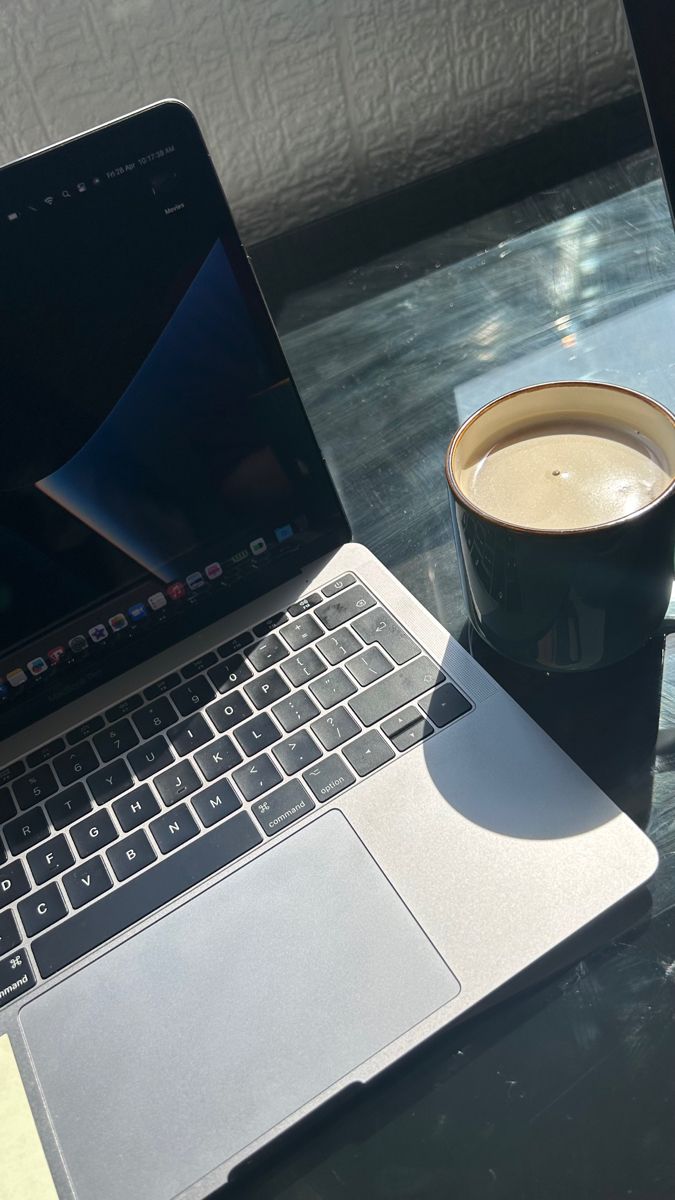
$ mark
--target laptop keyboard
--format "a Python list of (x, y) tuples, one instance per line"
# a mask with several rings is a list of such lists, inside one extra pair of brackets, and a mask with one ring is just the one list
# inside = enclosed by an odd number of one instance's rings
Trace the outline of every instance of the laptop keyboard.
[(470, 703), (370, 591), (351, 574), (346, 575), (164, 677), (0, 771), (0, 1007), (183, 893), (470, 710)]

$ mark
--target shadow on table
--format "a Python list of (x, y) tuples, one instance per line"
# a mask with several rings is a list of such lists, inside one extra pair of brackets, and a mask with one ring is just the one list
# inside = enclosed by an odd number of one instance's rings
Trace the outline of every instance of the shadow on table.
[(229, 1185), (216, 1194), (228, 1200), (275, 1200), (280, 1194), (319, 1199), (324, 1193), (306, 1188), (302, 1181), (313, 1171), (322, 1174), (328, 1161), (334, 1162), (343, 1154), (353, 1157), (372, 1139), (371, 1153), (381, 1136), (399, 1120), (408, 1118), (433, 1092), (497, 1047), (499, 1042), (518, 1032), (542, 1015), (567, 987), (564, 975), (574, 963), (606, 948), (611, 955), (611, 943), (620, 940), (621, 954), (644, 934), (651, 907), (651, 897), (644, 887), (510, 981), (453, 1025), (434, 1036), (368, 1085), (353, 1085), (236, 1170)]
[(458, 640), (488, 672), (607, 794), (628, 815), (642, 828), (646, 828), (651, 810), (654, 761), (658, 735), (666, 634), (672, 630), (666, 628), (628, 659), (603, 670), (563, 675), (535, 671), (509, 661), (489, 648), (467, 623)]

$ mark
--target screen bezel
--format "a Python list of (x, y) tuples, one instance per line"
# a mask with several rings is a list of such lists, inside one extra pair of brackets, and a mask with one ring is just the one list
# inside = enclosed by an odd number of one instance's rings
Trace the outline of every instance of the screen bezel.
[(102, 161), (114, 161), (116, 153), (126, 159), (142, 153), (146, 146), (180, 139), (192, 158), (196, 155), (217, 201), (217, 228), (213, 231), (221, 240), (261, 336), (278, 359), (294, 391), (307, 439), (316, 452), (316, 469), (324, 474), (316, 481), (333, 502), (332, 519), (307, 546), (300, 546), (297, 553), (270, 566), (261, 578), (256, 575), (215, 595), (209, 595), (185, 614), (185, 619), (147, 633), (143, 638), (118, 648), (113, 655), (84, 662), (44, 693), (36, 692), (22, 703), (8, 706), (0, 715), (0, 741), (55, 711), (77, 698), (260, 597), (301, 572), (307, 564), (351, 541), (351, 530), (339, 496), (311, 426), (250, 261), (239, 236), (221, 184), (194, 114), (181, 100), (166, 99), (0, 167), (0, 190), (10, 208), (28, 193), (36, 194), (62, 171), (65, 178), (95, 173)]

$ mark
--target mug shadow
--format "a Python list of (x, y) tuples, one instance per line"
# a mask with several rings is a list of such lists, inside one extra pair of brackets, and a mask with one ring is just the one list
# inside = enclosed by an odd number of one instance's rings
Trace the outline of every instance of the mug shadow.
[[(609, 797), (641, 828), (647, 828), (651, 810), (655, 754), (658, 737), (666, 626), (631, 657), (603, 670), (566, 674), (552, 674), (530, 669), (510, 661), (488, 647), (467, 621), (457, 640), (487, 672)], [(506, 774), (499, 806), (495, 805), (494, 788), (482, 804), (473, 791), (465, 803), (454, 791), (452, 803), (469, 818), (511, 836), (541, 838), (573, 836), (590, 828), (588, 810), (574, 798), (575, 787), (565, 791), (565, 779), (542, 779), (541, 802), (524, 801), (517, 781)], [(433, 775), (438, 767), (430, 738), (427, 753), (427, 764)], [(527, 748), (523, 748), (522, 769), (527, 772)], [(501, 729), (502, 738), (510, 731)], [(494, 763), (490, 765), (494, 781)]]

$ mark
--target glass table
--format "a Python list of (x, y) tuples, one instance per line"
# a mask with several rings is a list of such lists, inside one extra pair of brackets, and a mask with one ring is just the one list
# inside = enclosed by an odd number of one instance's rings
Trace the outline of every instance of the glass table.
[(653, 156), (647, 153), (364, 266), (287, 300), (279, 322), (282, 340), (315, 430), (345, 502), (355, 539), (366, 543), (404, 583), (656, 841), (662, 861), (648, 895), (633, 900), (487, 1009), (445, 1033), (375, 1085), (311, 1127), (305, 1127), (234, 1188), (234, 1194), (262, 1200), (398, 1200), (427, 1197), (616, 1200), (662, 1200), (675, 1194), (675, 660), (664, 631), (634, 658), (606, 672), (563, 679), (516, 669), (485, 650), (467, 630), (450, 528), (442, 459), (452, 432), (471, 411), (507, 390), (548, 379), (595, 379), (632, 386), (675, 409), (675, 238)]

